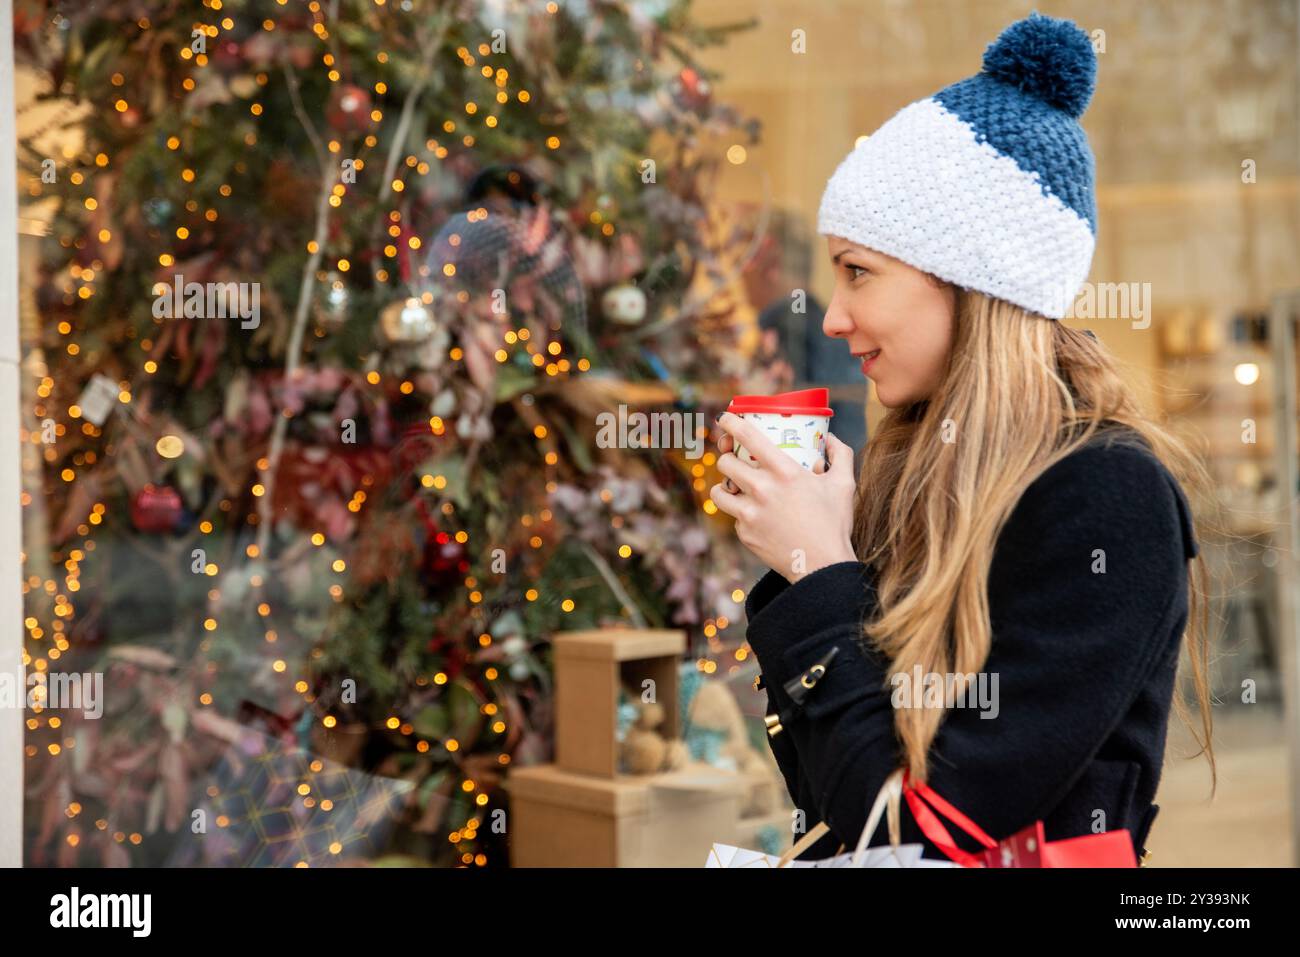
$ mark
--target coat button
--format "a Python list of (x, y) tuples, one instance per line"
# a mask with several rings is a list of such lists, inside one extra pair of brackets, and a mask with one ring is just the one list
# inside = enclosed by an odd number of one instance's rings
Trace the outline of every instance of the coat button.
[(787, 693), (796, 704), (801, 704), (808, 691), (812, 689), (825, 674), (830, 663), (841, 649), (836, 645), (819, 661), (810, 666), (802, 675), (787, 682), (784, 687)]

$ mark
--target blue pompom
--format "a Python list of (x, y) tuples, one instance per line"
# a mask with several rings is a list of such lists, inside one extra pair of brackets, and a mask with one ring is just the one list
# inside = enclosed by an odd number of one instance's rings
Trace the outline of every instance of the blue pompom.
[(1089, 36), (1072, 21), (1044, 16), (1036, 13), (1009, 26), (986, 50), (983, 59), (983, 73), (1036, 97), (1078, 119), (1086, 109), (1094, 91), (1097, 62)]

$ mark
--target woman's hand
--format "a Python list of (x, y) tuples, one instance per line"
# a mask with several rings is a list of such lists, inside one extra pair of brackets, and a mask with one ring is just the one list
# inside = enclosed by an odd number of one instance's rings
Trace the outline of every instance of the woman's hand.
[[(858, 560), (851, 543), (856, 480), (853, 469), (853, 450), (830, 433), (826, 437), (829, 469), (818, 462), (811, 473), (775, 446), (755, 425), (732, 413), (723, 413), (718, 423), (725, 433), (718, 444), (720, 455), (716, 466), (729, 481), (715, 485), (709, 494), (720, 510), (736, 519), (737, 538), (757, 557), (792, 583), (810, 572), (838, 562)], [(760, 463), (757, 467), (745, 463), (732, 451), (739, 443)]]

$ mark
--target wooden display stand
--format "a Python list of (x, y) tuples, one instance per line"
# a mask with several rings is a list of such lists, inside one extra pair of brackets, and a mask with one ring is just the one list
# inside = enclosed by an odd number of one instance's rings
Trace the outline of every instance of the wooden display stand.
[(677, 704), (679, 691), (678, 666), (685, 651), (685, 635), (682, 631), (604, 629), (557, 634), (554, 639), (554, 670), (556, 683), (555, 744), (556, 765), (563, 769), (608, 778), (617, 774), (617, 700), (621, 684), (640, 692), (646, 679), (654, 682), (655, 699), (665, 704), (665, 720), (660, 730), (668, 739), (681, 737)]
[(735, 776), (698, 761), (671, 772), (632, 776), (618, 773), (617, 700), (620, 683), (639, 689), (643, 680), (653, 679), (657, 700), (668, 703), (663, 733), (669, 737), (679, 737), (677, 668), (686, 647), (682, 631), (602, 629), (556, 635), (554, 642), (556, 686), (556, 763), (511, 769), (505, 783), (510, 805), (511, 864), (518, 867), (702, 867), (714, 842), (734, 843), (744, 783)]

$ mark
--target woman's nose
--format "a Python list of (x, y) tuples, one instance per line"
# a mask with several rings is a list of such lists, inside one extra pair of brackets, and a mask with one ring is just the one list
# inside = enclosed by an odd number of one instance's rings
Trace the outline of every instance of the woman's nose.
[(849, 336), (855, 327), (848, 311), (840, 304), (838, 292), (832, 298), (827, 307), (823, 320), (823, 331), (826, 336), (833, 338), (845, 338)]

